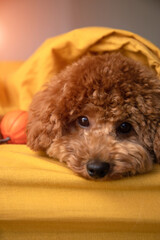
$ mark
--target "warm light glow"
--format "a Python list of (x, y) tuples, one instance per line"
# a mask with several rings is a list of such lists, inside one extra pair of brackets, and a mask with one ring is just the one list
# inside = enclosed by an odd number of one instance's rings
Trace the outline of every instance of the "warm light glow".
[(0, 24), (0, 46), (2, 46), (2, 29)]
[(0, 46), (1, 44), (1, 26), (0, 28)]

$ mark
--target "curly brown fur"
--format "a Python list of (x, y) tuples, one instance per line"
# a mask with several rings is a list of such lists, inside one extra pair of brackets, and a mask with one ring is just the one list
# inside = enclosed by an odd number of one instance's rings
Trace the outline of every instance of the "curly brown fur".
[(160, 131), (159, 123), (160, 117), (160, 81), (148, 68), (135, 61), (124, 56), (119, 53), (108, 54), (93, 56), (86, 56), (69, 66), (51, 80), (45, 88), (35, 96), (30, 107), (29, 116), (29, 121), (27, 129), (28, 141), (28, 146), (35, 151), (41, 150), (45, 151), (51, 157), (59, 159), (59, 161), (64, 162), (75, 172), (86, 178), (91, 179), (100, 178), (104, 180), (120, 178), (124, 176), (134, 175), (151, 171), (154, 160), (160, 163), (160, 153), (159, 149)]

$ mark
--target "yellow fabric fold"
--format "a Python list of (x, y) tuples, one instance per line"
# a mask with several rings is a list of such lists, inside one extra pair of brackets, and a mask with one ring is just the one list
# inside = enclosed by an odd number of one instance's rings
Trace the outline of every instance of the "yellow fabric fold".
[(34, 94), (42, 88), (43, 84), (50, 80), (52, 76), (62, 70), (66, 65), (70, 64), (85, 54), (101, 53), (103, 52), (120, 51), (124, 54), (141, 62), (153, 69), (160, 76), (160, 52), (157, 47), (145, 39), (133, 33), (127, 31), (101, 27), (89, 27), (87, 28), (78, 29), (62, 35), (46, 40), (34, 54), (16, 71), (5, 79), (5, 83), (3, 82), (7, 97), (5, 100), (5, 104), (0, 103), (0, 114), (3, 114), (10, 110), (17, 109), (27, 110)]
[(109, 235), (111, 240), (118, 239), (158, 239), (160, 236), (160, 210), (159, 206), (160, 200), (160, 166), (156, 165), (151, 173), (121, 180), (104, 182), (97, 182), (86, 180), (76, 175), (64, 165), (54, 160), (47, 157), (42, 153), (36, 154), (24, 145), (0, 145), (0, 152), (0, 233), (1, 239), (19, 239), (23, 240), (36, 239), (75, 239), (86, 239), (90, 237), (93, 239), (106, 239)]

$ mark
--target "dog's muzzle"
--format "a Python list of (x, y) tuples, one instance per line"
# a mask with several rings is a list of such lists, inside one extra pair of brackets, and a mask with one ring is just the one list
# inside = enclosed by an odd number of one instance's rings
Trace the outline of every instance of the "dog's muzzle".
[(105, 177), (109, 171), (110, 167), (110, 164), (106, 162), (102, 162), (97, 160), (91, 160), (93, 161), (89, 161), (87, 164), (87, 171), (90, 177), (94, 178), (96, 179)]

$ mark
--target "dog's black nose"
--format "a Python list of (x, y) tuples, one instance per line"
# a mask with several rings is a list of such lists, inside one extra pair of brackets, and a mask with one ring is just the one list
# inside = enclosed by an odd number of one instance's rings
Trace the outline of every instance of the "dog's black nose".
[(110, 164), (106, 162), (96, 161), (98, 160), (92, 160), (94, 161), (89, 161), (87, 165), (87, 169), (88, 173), (91, 177), (96, 179), (97, 178), (102, 178), (107, 175), (108, 172), (110, 167)]

